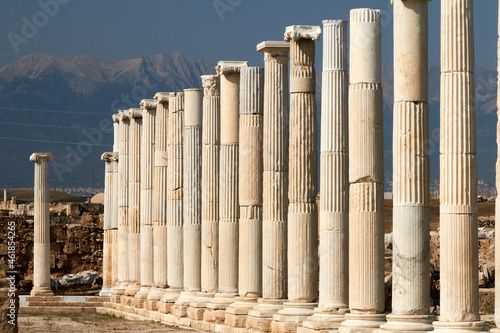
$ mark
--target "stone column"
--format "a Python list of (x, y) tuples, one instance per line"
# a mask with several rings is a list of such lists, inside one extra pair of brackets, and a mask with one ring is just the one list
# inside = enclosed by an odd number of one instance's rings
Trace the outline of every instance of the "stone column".
[(440, 129), (441, 133), (440, 154), (440, 264), (441, 310), (439, 321), (434, 323), (435, 332), (457, 332), (484, 331), (485, 323), (480, 321), (479, 308), (478, 268), (477, 179), (474, 66), (473, 0), (441, 0), (441, 102)]
[[(167, 286), (167, 211), (167, 172), (168, 160), (167, 141), (168, 125), (169, 97), (170, 93), (162, 92), (158, 92), (155, 96), (157, 104), (155, 123), (154, 168), (153, 203), (153, 217), (154, 223), (153, 227), (154, 249), (153, 253), (154, 261), (154, 286), (148, 296), (148, 299), (152, 301), (159, 301), (165, 293)], [(150, 310), (156, 310), (156, 308), (150, 308)]]
[(319, 40), (322, 29), (318, 26), (288, 26), (285, 33), (285, 41), (290, 41), (290, 129), (289, 166), (288, 249), (288, 302), (284, 304), (284, 308), (273, 316), (272, 330), (293, 330), (304, 320), (312, 314), (318, 297), (318, 213), (316, 200), (317, 196), (317, 133), (316, 80), (314, 63), (315, 59), (315, 41)]
[(135, 296), (140, 287), (140, 220), (141, 168), (140, 158), (141, 156), (141, 142), (142, 120), (142, 114), (141, 109), (132, 108), (129, 111), (130, 124), (129, 129), (129, 202), (128, 219), (129, 223), (128, 244), (129, 276), (129, 285), (125, 292), (125, 296)]
[(111, 226), (114, 215), (113, 198), (116, 197), (116, 190), (114, 187), (114, 173), (113, 171), (114, 163), (117, 159), (117, 154), (111, 152), (107, 152), (101, 155), (101, 160), (106, 163), (105, 168), (104, 216), (103, 231), (104, 235), (103, 248), (103, 283), (102, 288), (99, 294), (101, 296), (111, 296), (112, 276), (112, 243)]
[(171, 93), (169, 99), (168, 134), (167, 140), (168, 144), (167, 193), (167, 265), (168, 288), (165, 294), (162, 298), (162, 302), (167, 303), (174, 303), (179, 296), (183, 288), (183, 274), (184, 270), (183, 265), (183, 135), (184, 113), (184, 92)]
[(320, 157), (321, 161), (320, 186), (321, 191), (320, 202), (319, 237), (320, 270), (319, 283), (319, 305), (314, 311), (314, 315), (308, 318), (298, 330), (302, 332), (328, 330), (336, 330), (345, 319), (345, 314), (348, 310), (348, 249), (349, 209), (348, 152), (348, 83), (347, 60), (347, 22), (340, 20), (323, 21), (323, 51), (321, 149)]
[(238, 292), (239, 296), (236, 300), (226, 311), (225, 324), (228, 326), (245, 328), (247, 314), (256, 305), (258, 297), (262, 296), (262, 197), (263, 167), (263, 105), (264, 69), (257, 67), (242, 67), (240, 71), (239, 139), (239, 208), (240, 212), (239, 227)]
[(201, 290), (201, 165), (201, 154), (203, 97), (203, 91), (200, 89), (184, 89), (185, 100), (184, 139), (184, 166), (183, 186), (185, 195), (183, 211), (184, 217), (183, 235), (184, 241), (184, 290), (180, 295), (176, 302), (176, 306), (172, 307), (172, 313), (179, 317), (183, 317), (187, 315), (187, 308)]
[(223, 323), (225, 318), (225, 309), (233, 302), (238, 290), (238, 226), (239, 222), (238, 177), (239, 127), (239, 101), (240, 69), (247, 66), (247, 62), (237, 61), (220, 61), (217, 66), (217, 72), (220, 78), (221, 92), (221, 140), (220, 155), (219, 212), (219, 291), (207, 306), (207, 310), (204, 315), (206, 321)]
[(429, 131), (428, 82), (428, 0), (394, 0), (394, 110), (393, 149), (393, 254), (392, 287), (392, 313), (387, 316), (387, 324), (381, 325), (383, 331), (401, 332), (408, 331), (432, 331), (432, 317), (429, 312), (430, 304), (430, 188), (428, 147)]
[(118, 259), (118, 228), (120, 216), (119, 215), (119, 195), (118, 191), (120, 175), (119, 174), (119, 147), (120, 143), (119, 132), (119, 114), (113, 115), (114, 134), (113, 151), (116, 158), (111, 163), (113, 175), (113, 189), (114, 189), (112, 197), (112, 215), (110, 229), (112, 265), (111, 272), (112, 287), (116, 287), (118, 280), (118, 268), (119, 264)]
[(118, 268), (118, 283), (113, 290), (113, 294), (117, 296), (123, 295), (125, 290), (129, 283), (129, 278), (128, 274), (129, 270), (128, 245), (128, 217), (129, 177), (129, 135), (130, 119), (127, 111), (120, 110), (118, 114), (119, 116), (119, 123), (118, 127), (119, 135), (119, 155), (118, 172), (119, 176), (118, 189), (118, 211), (119, 216), (118, 227), (118, 255), (117, 259), (119, 263)]
[[(154, 282), (154, 275), (153, 222), (153, 184), (154, 162), (155, 130), (156, 104), (156, 100), (152, 99), (143, 99), (140, 104), (142, 111), (141, 155), (141, 201), (140, 220), (141, 224), (140, 237), (140, 279), (141, 288), (135, 296), (139, 299), (146, 299)], [(140, 303), (138, 307), (142, 307)]]
[(289, 43), (284, 41), (265, 41), (257, 45), (257, 51), (264, 53), (265, 70), (264, 91), (263, 134), (263, 189), (262, 262), (262, 297), (258, 301), (258, 305), (248, 313), (247, 322), (247, 328), (259, 331), (269, 331), (271, 327), (272, 316), (283, 307), (283, 302), (287, 297), (287, 222), (288, 200), (288, 131), (289, 117), (288, 113), (289, 99), (288, 74), (288, 61)]
[[(500, 85), (497, 85), (497, 120), (498, 118), (497, 127), (497, 147), (500, 148)], [(497, 328), (489, 332), (500, 333), (500, 296), (495, 299), (495, 318), (494, 318)], [(497, 153), (496, 174), (496, 185), (497, 193), (500, 193), (500, 149)], [(498, 25), (498, 48), (497, 52), (498, 60), (497, 66), (499, 75), (500, 77), (500, 0), (499, 0)], [(500, 201), (495, 201), (495, 221), (500, 221)], [(496, 268), (500, 267), (500, 251), (496, 251), (495, 254), (495, 266)], [(500, 282), (500, 269), (495, 269), (495, 280)], [(495, 248), (500, 249), (500, 237), (495, 237)], [(495, 294), (500, 295), (500, 283), (495, 283)], [(495, 231), (496, 235), (500, 235), (500, 223), (495, 225)]]
[(220, 80), (218, 76), (212, 75), (206, 75), (201, 77), (204, 90), (203, 104), (202, 145), (202, 172), (201, 176), (202, 184), (201, 212), (201, 291), (196, 299), (191, 302), (190, 307), (187, 311), (190, 319), (195, 320), (202, 320), (206, 305), (215, 295), (218, 289), (218, 249), (219, 233), (218, 229), (219, 221), (219, 167), (220, 145)]
[(52, 161), (52, 154), (48, 153), (33, 153), (30, 157), (30, 161), (35, 163), (34, 180), (34, 226), (33, 283), (33, 288), (31, 292), (31, 296), (49, 296), (53, 295), (50, 284), (50, 227), (49, 204), (49, 162)]
[(350, 16), (350, 69), (349, 104), (349, 177), (350, 184), (349, 231), (349, 303), (350, 313), (346, 315), (346, 321), (342, 322), (339, 332), (371, 332), (385, 322), (384, 247), (384, 213), (383, 190), (384, 175), (383, 160), (383, 110), (381, 76), (381, 14), (379, 10), (363, 9), (353, 9)]

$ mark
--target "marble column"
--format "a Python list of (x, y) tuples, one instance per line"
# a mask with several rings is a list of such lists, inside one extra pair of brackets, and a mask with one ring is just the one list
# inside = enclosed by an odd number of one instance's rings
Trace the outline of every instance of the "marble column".
[(474, 65), (473, 4), (473, 0), (441, 0), (441, 103), (440, 126), (441, 135), (440, 148), (440, 277), (440, 320), (434, 323), (435, 332), (464, 332), (485, 330), (485, 322), (480, 321), (479, 308), (478, 268), (477, 178)]
[(169, 106), (167, 148), (168, 153), (167, 184), (167, 274), (168, 289), (162, 298), (162, 302), (167, 303), (174, 303), (179, 296), (183, 288), (184, 279), (183, 274), (184, 270), (183, 265), (183, 165), (183, 141), (184, 107), (184, 92), (171, 93), (169, 97)]
[(169, 97), (170, 93), (164, 92), (157, 92), (154, 98), (157, 100), (157, 105), (155, 121), (154, 170), (153, 199), (153, 218), (154, 222), (153, 227), (154, 248), (153, 252), (154, 262), (154, 286), (148, 296), (148, 299), (152, 301), (159, 301), (165, 293), (167, 286), (167, 223), (167, 178), (168, 156), (167, 145), (168, 125)]
[(239, 139), (239, 212), (238, 273), (238, 291), (239, 297), (235, 297), (235, 301), (226, 311), (225, 323), (227, 326), (245, 328), (247, 313), (257, 305), (257, 300), (262, 294), (262, 193), (263, 171), (263, 105), (264, 69), (257, 67), (242, 67), (240, 71)]
[(113, 151), (116, 158), (111, 163), (113, 175), (113, 183), (114, 193), (112, 196), (112, 205), (113, 209), (110, 228), (111, 248), (112, 263), (111, 274), (111, 283), (112, 287), (116, 287), (118, 280), (118, 251), (119, 253), (118, 244), (118, 228), (120, 216), (119, 215), (119, 196), (118, 192), (119, 182), (119, 139), (119, 115), (114, 113), (113, 118), (114, 132)]
[(312, 314), (318, 297), (318, 212), (316, 200), (317, 196), (317, 166), (318, 162), (317, 151), (317, 121), (315, 59), (315, 41), (319, 40), (322, 29), (318, 26), (288, 26), (285, 33), (285, 41), (290, 41), (290, 124), (288, 214), (288, 302), (284, 303), (284, 308), (273, 316), (272, 331), (294, 330), (304, 320)]
[(430, 187), (428, 146), (429, 132), (428, 81), (428, 0), (394, 0), (394, 106), (393, 149), (393, 252), (392, 289), (392, 314), (387, 315), (387, 324), (383, 324), (380, 331), (402, 332), (407, 331), (433, 331), (432, 322), (433, 318), (430, 314)]
[(184, 121), (184, 163), (183, 167), (184, 173), (183, 180), (184, 198), (183, 213), (184, 219), (183, 232), (184, 244), (183, 248), (184, 264), (184, 290), (180, 295), (176, 302), (176, 306), (172, 307), (172, 313), (179, 317), (183, 317), (187, 315), (187, 308), (201, 290), (201, 170), (202, 164), (201, 159), (202, 127), (203, 95), (203, 90), (199, 89), (184, 89), (184, 96), (185, 100)]
[(104, 205), (104, 215), (103, 232), (104, 236), (103, 245), (103, 278), (102, 276), (103, 281), (102, 288), (99, 294), (101, 296), (111, 296), (112, 276), (112, 242), (111, 227), (114, 211), (113, 203), (116, 192), (114, 179), (113, 164), (117, 159), (117, 154), (110, 152), (102, 153), (101, 159), (105, 164), (105, 182)]
[(349, 177), (350, 184), (349, 229), (349, 303), (350, 313), (346, 314), (346, 321), (342, 322), (339, 332), (371, 332), (385, 322), (384, 247), (384, 209), (383, 186), (384, 179), (383, 156), (383, 110), (381, 76), (381, 15), (380, 10), (364, 9), (351, 9), (350, 20), (350, 75), (349, 98)]
[(142, 114), (141, 109), (133, 108), (129, 110), (130, 125), (129, 128), (129, 202), (128, 219), (129, 223), (128, 242), (129, 278), (129, 285), (125, 292), (125, 296), (134, 296), (140, 288), (140, 214), (141, 208), (140, 204), (141, 188), (141, 143), (142, 121)]
[[(495, 297), (495, 316), (494, 320), (497, 328), (493, 329), (489, 332), (496, 333), (500, 333), (500, 297)], [(497, 127), (497, 148), (500, 148), (500, 85), (497, 85), (497, 120), (498, 118)], [(497, 64), (498, 72), (500, 77), (500, 0), (499, 0), (498, 25), (498, 31), (497, 58), (498, 56)], [(497, 153), (496, 174), (496, 185), (497, 193), (500, 193), (500, 149)], [(495, 221), (500, 221), (500, 201), (495, 201)], [(496, 251), (495, 254), (495, 266), (496, 268), (500, 267), (500, 251)], [(500, 269), (495, 269), (495, 280), (500, 282)], [(495, 294), (500, 296), (500, 283), (495, 283)], [(495, 237), (495, 248), (500, 249), (500, 237)], [(496, 235), (500, 235), (500, 223), (495, 225), (495, 231)]]
[(221, 323), (225, 321), (225, 309), (233, 302), (238, 290), (238, 236), (239, 214), (238, 186), (239, 136), (239, 102), (240, 68), (248, 66), (246, 61), (220, 61), (216, 67), (220, 80), (221, 96), (220, 100), (221, 106), (220, 124), (221, 128), (220, 163), (219, 201), (219, 287), (218, 292), (207, 306), (207, 310), (204, 315), (206, 321)]
[(289, 43), (284, 41), (264, 41), (257, 45), (257, 51), (264, 53), (265, 68), (263, 114), (263, 191), (262, 258), (262, 296), (253, 310), (249, 311), (247, 319), (247, 328), (256, 331), (269, 331), (273, 315), (283, 308), (283, 302), (287, 297), (287, 222), (288, 200), (288, 153), (289, 117), (288, 113), (289, 99), (288, 72), (288, 61)]
[(30, 161), (35, 163), (34, 178), (34, 235), (33, 266), (33, 288), (30, 294), (32, 296), (49, 296), (53, 295), (50, 284), (50, 227), (49, 204), (49, 162), (52, 161), (52, 154), (48, 153), (33, 153), (30, 157)]
[(119, 135), (119, 158), (118, 169), (119, 179), (117, 192), (118, 194), (118, 208), (119, 212), (118, 231), (118, 282), (113, 291), (113, 295), (119, 296), (124, 294), (124, 292), (129, 283), (129, 278), (128, 274), (129, 270), (128, 245), (128, 211), (129, 205), (128, 201), (129, 193), (129, 136), (130, 120), (128, 111), (119, 110), (119, 123), (118, 127)]
[(323, 53), (321, 146), (320, 161), (321, 165), (320, 184), (319, 252), (320, 256), (319, 285), (319, 306), (314, 309), (314, 314), (297, 330), (301, 332), (331, 330), (337, 330), (345, 319), (345, 314), (348, 310), (348, 249), (349, 209), (348, 152), (348, 83), (347, 60), (347, 22), (342, 20), (323, 21)]
[(153, 185), (154, 163), (155, 129), (156, 105), (156, 100), (152, 99), (145, 99), (140, 102), (142, 117), (141, 148), (141, 186), (140, 221), (141, 225), (140, 236), (140, 280), (141, 288), (135, 296), (139, 299), (147, 299), (150, 290), (154, 283), (154, 278), (153, 219)]
[(219, 221), (219, 167), (220, 145), (220, 80), (218, 76), (214, 75), (205, 75), (201, 77), (204, 90), (203, 103), (202, 126), (202, 167), (201, 176), (202, 186), (201, 209), (201, 291), (191, 303), (189, 309), (187, 310), (189, 318), (193, 320), (202, 320), (206, 305), (215, 295), (218, 290), (218, 247), (219, 233), (218, 229)]

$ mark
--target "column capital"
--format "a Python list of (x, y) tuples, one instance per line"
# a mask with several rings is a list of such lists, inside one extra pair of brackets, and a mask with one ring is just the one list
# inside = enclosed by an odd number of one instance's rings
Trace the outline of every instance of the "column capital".
[(128, 110), (128, 115), (130, 119), (140, 119), (142, 118), (142, 114), (141, 109), (137, 108), (132, 108)]
[(128, 110), (119, 110), (118, 115), (120, 121), (122, 122), (130, 119), (129, 116)]
[(119, 123), (120, 119), (120, 117), (119, 113), (115, 113), (117, 114), (113, 114), (112, 117), (113, 122), (118, 123)]
[(154, 97), (155, 101), (156, 99), (158, 103), (165, 104), (168, 106), (169, 99), (170, 93), (171, 92), (157, 92)]
[(203, 89), (204, 89), (204, 96), (219, 96), (220, 94), (220, 78), (216, 75), (202, 75), (201, 77)]
[(41, 162), (43, 161), (48, 162), (52, 161), (53, 158), (51, 153), (33, 153), (30, 157), (30, 161), (33, 162)]
[(286, 56), (288, 53), (290, 49), (289, 42), (285, 41), (263, 41), (257, 45), (257, 51), (260, 52), (278, 55)]
[(118, 153), (114, 152), (106, 152), (101, 155), (101, 159), (102, 161), (107, 163), (114, 162), (118, 161)]
[(310, 39), (314, 41), (319, 41), (321, 34), (321, 28), (322, 27), (318, 26), (292, 25), (294, 26), (287, 26), (284, 36), (285, 41), (289, 42), (291, 40), (296, 41), (300, 39)]
[(219, 61), (216, 67), (217, 74), (218, 76), (232, 74), (236, 74), (240, 72), (241, 67), (248, 67), (248, 62), (246, 61)]
[(155, 99), (142, 99), (140, 103), (141, 109), (146, 112), (157, 110), (156, 109), (157, 104)]

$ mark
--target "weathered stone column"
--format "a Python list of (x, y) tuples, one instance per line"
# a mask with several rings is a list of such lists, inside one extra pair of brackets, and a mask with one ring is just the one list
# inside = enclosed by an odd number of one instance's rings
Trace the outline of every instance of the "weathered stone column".
[[(141, 288), (136, 295), (137, 298), (142, 300), (147, 298), (151, 288), (154, 284), (154, 252), (153, 245), (154, 241), (153, 236), (153, 185), (154, 163), (156, 101), (153, 99), (145, 99), (140, 102), (142, 112), (141, 155), (141, 209), (140, 214), (141, 218), (140, 243), (140, 268), (141, 272), (140, 277)], [(138, 307), (142, 307), (142, 303), (138, 303)]]
[(262, 197), (263, 167), (263, 104), (264, 69), (257, 67), (242, 67), (240, 73), (239, 139), (239, 208), (240, 212), (239, 227), (238, 291), (239, 297), (235, 298), (235, 302), (226, 311), (225, 323), (227, 326), (245, 328), (248, 311), (253, 309), (262, 293)]
[(119, 253), (118, 244), (118, 228), (120, 216), (119, 213), (119, 195), (118, 191), (120, 175), (119, 174), (119, 148), (120, 144), (119, 131), (119, 114), (113, 114), (114, 135), (113, 150), (116, 158), (111, 163), (113, 175), (113, 185), (114, 193), (112, 196), (112, 205), (113, 209), (110, 228), (111, 248), (112, 263), (111, 274), (111, 283), (112, 287), (116, 287), (118, 280), (118, 251)]
[(118, 172), (119, 176), (118, 189), (118, 209), (119, 213), (118, 230), (118, 282), (113, 291), (113, 295), (119, 296), (124, 294), (124, 292), (129, 283), (128, 270), (129, 272), (128, 243), (128, 220), (129, 172), (129, 135), (130, 119), (127, 111), (119, 110), (119, 123), (118, 127), (119, 135), (119, 153)]
[(320, 186), (321, 191), (320, 202), (319, 235), (320, 272), (319, 281), (319, 305), (314, 311), (314, 315), (308, 318), (298, 330), (300, 332), (335, 330), (339, 328), (348, 310), (348, 236), (349, 222), (348, 139), (348, 83), (347, 60), (347, 22), (340, 20), (323, 21), (323, 50), (321, 150), (320, 157), (321, 161)]
[(315, 41), (319, 40), (322, 29), (318, 26), (288, 26), (285, 33), (285, 41), (290, 41), (290, 122), (289, 177), (288, 238), (288, 302), (284, 303), (284, 308), (274, 315), (272, 326), (273, 331), (293, 330), (304, 320), (312, 314), (318, 297), (318, 213), (316, 200), (317, 194), (317, 122), (315, 60)]
[(167, 141), (168, 145), (167, 192), (167, 264), (168, 289), (162, 298), (162, 302), (167, 303), (174, 303), (179, 296), (183, 288), (183, 223), (183, 135), (184, 113), (184, 92), (170, 93), (169, 102), (168, 133)]
[(264, 53), (265, 70), (264, 91), (263, 134), (263, 189), (262, 262), (262, 297), (258, 301), (258, 305), (248, 313), (247, 322), (247, 328), (256, 331), (269, 331), (271, 327), (272, 316), (283, 307), (283, 302), (287, 297), (287, 222), (288, 200), (288, 149), (289, 117), (288, 113), (289, 99), (288, 72), (288, 61), (289, 43), (284, 41), (266, 41), (257, 45), (257, 51)]
[(434, 323), (435, 332), (457, 332), (484, 331), (485, 323), (480, 321), (479, 308), (478, 267), (477, 178), (474, 65), (473, 0), (441, 0), (441, 104), (440, 127), (441, 134), (440, 149), (440, 265), (441, 309), (439, 321)]
[(52, 161), (52, 154), (48, 153), (33, 153), (30, 157), (30, 161), (35, 163), (34, 178), (34, 233), (33, 288), (31, 292), (31, 296), (49, 296), (53, 295), (50, 284), (50, 227), (49, 204), (49, 162)]
[[(154, 98), (157, 100), (157, 105), (155, 121), (154, 170), (153, 201), (153, 217), (154, 223), (153, 228), (154, 248), (153, 252), (154, 262), (154, 286), (148, 296), (148, 299), (152, 301), (159, 301), (165, 293), (167, 286), (167, 211), (167, 176), (168, 156), (167, 145), (169, 98), (170, 93), (162, 92), (157, 92)], [(149, 310), (156, 310), (157, 308), (151, 305)]]
[(206, 321), (219, 323), (223, 323), (225, 319), (225, 309), (233, 302), (238, 290), (238, 236), (239, 214), (238, 186), (239, 126), (239, 101), (240, 69), (247, 66), (247, 62), (237, 61), (220, 61), (217, 66), (217, 72), (220, 78), (221, 92), (221, 136), (220, 159), (219, 206), (219, 291), (207, 306), (207, 310), (204, 314)]
[(430, 304), (430, 189), (428, 145), (429, 133), (428, 82), (428, 0), (394, 0), (394, 83), (393, 176), (393, 254), (392, 287), (392, 314), (387, 316), (387, 324), (381, 325), (382, 331), (402, 332), (407, 331), (432, 331), (432, 317), (429, 312)]
[(196, 299), (191, 302), (190, 307), (187, 311), (190, 319), (195, 320), (202, 320), (206, 305), (215, 295), (218, 289), (218, 248), (219, 234), (218, 230), (219, 220), (219, 167), (220, 145), (220, 80), (218, 76), (214, 75), (206, 75), (201, 77), (204, 90), (203, 104), (202, 145), (202, 171), (201, 175), (202, 183), (201, 213), (201, 291)]
[(101, 159), (105, 164), (105, 171), (104, 216), (103, 231), (104, 235), (103, 246), (103, 281), (102, 288), (99, 294), (101, 296), (111, 296), (112, 276), (112, 243), (111, 226), (114, 215), (114, 209), (113, 205), (116, 194), (113, 169), (114, 167), (114, 163), (117, 159), (117, 154), (110, 152), (102, 153)]
[(129, 204), (128, 219), (129, 223), (128, 244), (129, 274), (129, 285), (125, 292), (125, 296), (135, 296), (140, 287), (140, 218), (141, 170), (141, 142), (142, 120), (142, 114), (141, 109), (133, 108), (129, 110), (130, 125), (129, 128)]
[[(497, 149), (500, 148), (500, 85), (497, 85), (497, 120), (498, 118), (497, 127)], [(489, 332), (496, 333), (500, 333), (500, 296), (495, 299), (495, 322), (497, 329), (493, 329)], [(500, 77), (500, 2), (499, 0), (498, 25), (498, 43), (497, 58), (498, 56), (497, 64), (499, 79)], [(500, 193), (500, 150), (497, 152), (496, 175), (496, 185), (497, 193)], [(500, 221), (500, 201), (495, 201), (495, 221)], [(496, 268), (500, 267), (500, 250), (495, 253), (495, 266)], [(495, 237), (495, 249), (500, 249), (500, 237)], [(495, 269), (495, 280), (500, 282), (500, 269)], [(500, 283), (495, 283), (495, 294), (500, 295)], [(500, 235), (500, 223), (495, 224), (495, 231), (496, 235)]]
[(184, 198), (184, 205), (183, 209), (184, 219), (183, 231), (184, 245), (184, 290), (176, 301), (176, 305), (172, 307), (172, 313), (178, 317), (183, 317), (187, 315), (187, 308), (201, 290), (201, 165), (202, 120), (203, 102), (203, 91), (200, 89), (184, 89), (185, 100), (184, 139), (184, 174), (183, 178)]

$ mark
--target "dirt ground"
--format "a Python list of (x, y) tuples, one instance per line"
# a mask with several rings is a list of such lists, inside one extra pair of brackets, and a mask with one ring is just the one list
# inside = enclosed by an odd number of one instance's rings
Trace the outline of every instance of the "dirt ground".
[(44, 314), (34, 315), (32, 314), (20, 316), (18, 320), (19, 333), (30, 332), (59, 332), (90, 333), (113, 332), (140, 332), (144, 333), (155, 332), (180, 332), (191, 333), (196, 331), (163, 324), (150, 321), (135, 321), (127, 320), (110, 315), (95, 313), (67, 313), (63, 314)]

